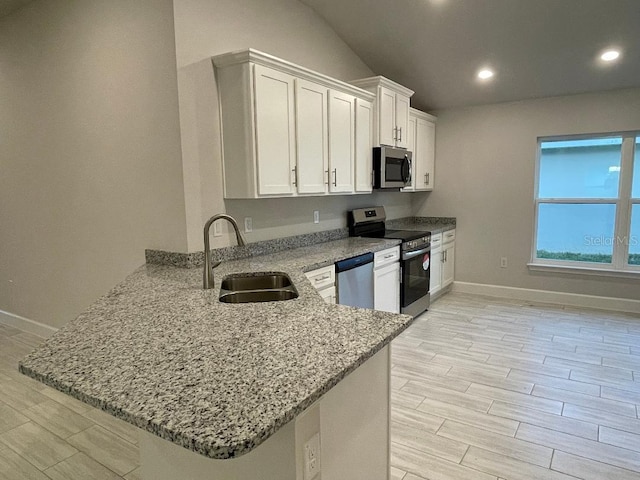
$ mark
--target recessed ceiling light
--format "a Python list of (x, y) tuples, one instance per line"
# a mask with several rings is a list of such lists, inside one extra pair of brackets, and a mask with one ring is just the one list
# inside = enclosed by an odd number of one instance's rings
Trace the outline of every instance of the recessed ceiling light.
[(612, 61), (618, 59), (620, 55), (620, 51), (611, 49), (606, 51), (601, 54), (600, 58), (604, 61)]
[(494, 76), (494, 72), (491, 70), (486, 68), (481, 70), (480, 70), (477, 75), (478, 78), (482, 80), (486, 80)]

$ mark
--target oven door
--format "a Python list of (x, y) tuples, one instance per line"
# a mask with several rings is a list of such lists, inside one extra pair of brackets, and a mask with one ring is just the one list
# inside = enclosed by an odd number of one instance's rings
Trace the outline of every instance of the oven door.
[(402, 256), (401, 297), (401, 312), (416, 316), (425, 311), (429, 306), (429, 302), (431, 249), (430, 246), (419, 250), (410, 252), (404, 252)]

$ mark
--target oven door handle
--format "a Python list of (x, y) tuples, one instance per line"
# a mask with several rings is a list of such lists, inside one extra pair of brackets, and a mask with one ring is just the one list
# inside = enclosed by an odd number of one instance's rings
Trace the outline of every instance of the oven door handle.
[(431, 247), (430, 246), (423, 249), (413, 252), (411, 252), (403, 253), (402, 258), (402, 260), (408, 260), (415, 257), (431, 251)]

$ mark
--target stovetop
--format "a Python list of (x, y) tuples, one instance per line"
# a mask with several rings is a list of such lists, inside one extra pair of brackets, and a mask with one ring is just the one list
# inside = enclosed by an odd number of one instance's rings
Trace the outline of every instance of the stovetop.
[(384, 234), (384, 238), (391, 239), (399, 239), (403, 241), (415, 240), (425, 236), (430, 236), (430, 231), (423, 231), (401, 230), (386, 230)]

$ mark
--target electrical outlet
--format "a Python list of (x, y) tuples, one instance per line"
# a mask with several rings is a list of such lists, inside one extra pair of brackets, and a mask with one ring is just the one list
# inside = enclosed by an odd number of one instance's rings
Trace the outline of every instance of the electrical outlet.
[(313, 480), (317, 478), (321, 471), (320, 456), (320, 440), (319, 433), (315, 433), (304, 445), (304, 469), (303, 480)]
[(244, 229), (245, 233), (249, 233), (252, 232), (252, 217), (245, 217), (244, 220)]
[(222, 236), (222, 222), (214, 222), (213, 225), (213, 235), (214, 237), (218, 237)]
[(320, 214), (317, 210), (313, 212), (313, 216), (314, 220), (313, 220), (315, 224), (318, 224), (320, 220)]
[(508, 263), (507, 261), (507, 257), (501, 257), (500, 262), (500, 267), (503, 268), (507, 268)]

